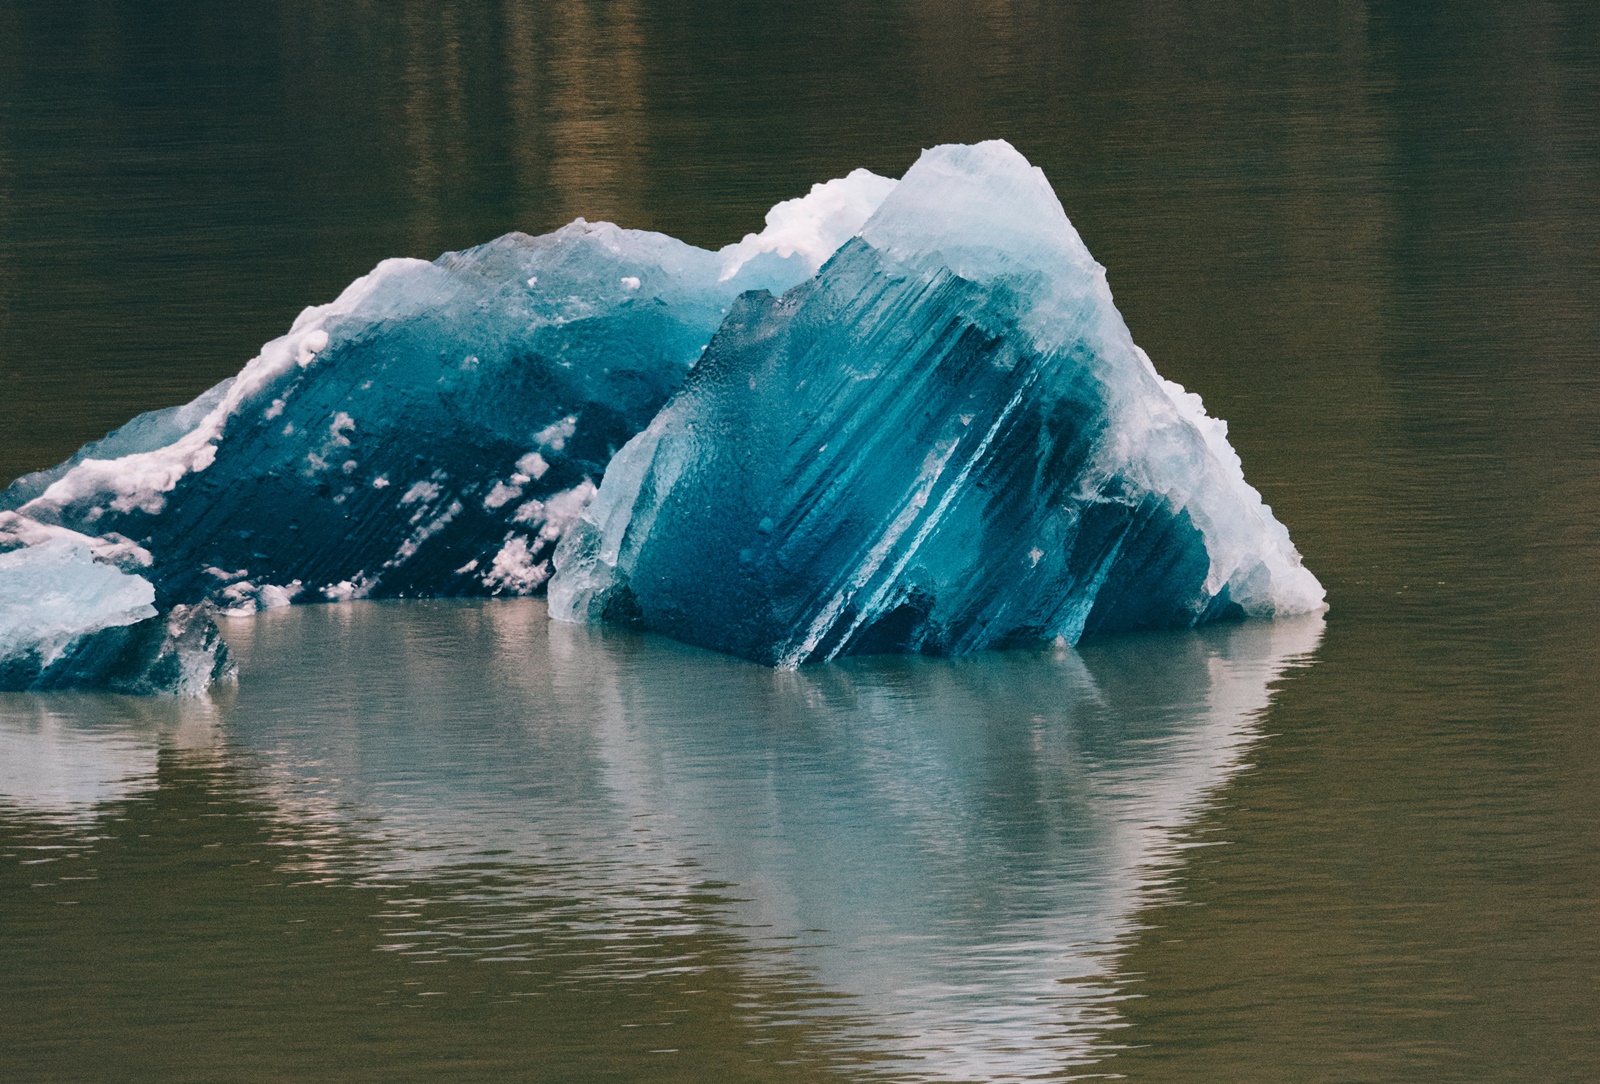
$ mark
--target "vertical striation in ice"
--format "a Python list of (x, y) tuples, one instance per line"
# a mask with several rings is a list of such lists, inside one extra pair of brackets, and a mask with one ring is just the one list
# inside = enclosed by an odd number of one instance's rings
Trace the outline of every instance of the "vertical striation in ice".
[(1007, 143), (928, 150), (816, 277), (778, 297), (755, 291), (740, 297), (681, 390), (613, 460), (597, 496), (557, 550), (550, 611), (561, 620), (618, 620), (763, 662), (787, 667), (854, 653), (897, 651), (949, 654), (1104, 631), (1186, 626), (1226, 617), (1304, 612), (1322, 607), (1322, 589), (1244, 474), (1221, 421), (1206, 417), (1198, 397), (1161, 378), (1130, 336), (1105, 282), (1044, 177)]

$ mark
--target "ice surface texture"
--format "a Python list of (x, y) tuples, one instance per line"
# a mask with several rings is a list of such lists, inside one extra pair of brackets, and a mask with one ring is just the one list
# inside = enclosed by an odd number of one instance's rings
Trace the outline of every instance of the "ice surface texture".
[(309, 309), (240, 373), (187, 406), (143, 415), (55, 469), (17, 480), (0, 501), (37, 524), (137, 540), (153, 558), (147, 571), (161, 607), (210, 599), (235, 614), (300, 600), (409, 595), (526, 594), (542, 589), (554, 541), (592, 495), (611, 455), (651, 419), (682, 380), (739, 292), (756, 287), (782, 290), (808, 277), (873, 211), (893, 182), (861, 170), (772, 209), (767, 229), (717, 253), (661, 235), (578, 221), (543, 238), (516, 234), (430, 262), (387, 260), (328, 305)]
[(560, 545), (550, 597), (554, 617), (628, 622), (706, 647), (785, 667), (847, 654), (892, 651), (952, 654), (1096, 632), (1186, 626), (1227, 617), (1320, 609), (1324, 593), (1243, 473), (1221, 422), (1206, 417), (1198, 398), (1158, 376), (1113, 305), (1103, 269), (1092, 260), (1044, 177), (1007, 143), (992, 142), (928, 150), (859, 231), (813, 278), (780, 297), (754, 292), (740, 298), (686, 382), (655, 420), (613, 459), (597, 497)]
[[(232, 674), (227, 651), (209, 614), (201, 607), (179, 606), (160, 616), (153, 605), (155, 590), (148, 580), (98, 559), (88, 546), (63, 536), (0, 554), (0, 691), (100, 688), (118, 692), (195, 694)], [(12, 540), (0, 522), (0, 543)]]

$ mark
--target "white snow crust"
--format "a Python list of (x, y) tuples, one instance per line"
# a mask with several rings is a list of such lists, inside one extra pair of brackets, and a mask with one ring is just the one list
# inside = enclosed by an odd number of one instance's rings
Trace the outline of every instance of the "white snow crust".
[(747, 234), (741, 241), (719, 250), (723, 265), (720, 280), (729, 281), (757, 257), (770, 252), (783, 259), (797, 259), (804, 265), (806, 277), (814, 274), (838, 248), (855, 235), (894, 189), (898, 182), (858, 168), (845, 177), (815, 184), (807, 195), (778, 203), (766, 214), (766, 227), (760, 234)]

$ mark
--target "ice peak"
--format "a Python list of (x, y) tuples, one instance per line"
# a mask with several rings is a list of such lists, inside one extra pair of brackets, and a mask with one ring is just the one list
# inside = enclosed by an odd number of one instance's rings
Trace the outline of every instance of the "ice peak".
[(1075, 230), (1045, 175), (1007, 141), (993, 140), (973, 145), (945, 144), (926, 150), (860, 231), (870, 245), (898, 259), (919, 260), (936, 253), (958, 276), (983, 283), (1002, 275), (1031, 272), (1052, 275), (1100, 271)]

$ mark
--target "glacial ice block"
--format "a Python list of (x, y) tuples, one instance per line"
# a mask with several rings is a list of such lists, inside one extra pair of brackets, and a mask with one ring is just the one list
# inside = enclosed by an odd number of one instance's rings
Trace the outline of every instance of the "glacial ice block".
[(893, 182), (861, 170), (772, 209), (766, 230), (716, 253), (665, 236), (581, 220), (540, 238), (515, 233), (432, 261), (388, 259), (328, 305), (309, 309), (238, 374), (186, 406), (145, 414), (51, 470), (19, 479), (0, 498), (0, 510), (13, 510), (39, 525), (134, 540), (153, 557), (143, 574), (155, 584), (159, 607), (210, 599), (234, 614), (304, 600), (541, 592), (555, 539), (591, 497), (613, 452), (645, 426), (681, 382), (737, 295), (750, 288), (783, 290), (808, 277), (876, 209)]
[[(154, 586), (143, 577), (96, 558), (89, 546), (68, 537), (56, 537), (0, 554), (0, 691), (90, 688), (129, 693), (198, 693), (232, 673), (225, 646), (210, 615), (201, 607), (178, 606), (163, 616), (156, 612)], [(0, 543), (14, 539), (0, 523)]]
[(848, 654), (893, 651), (949, 654), (1109, 631), (1187, 626), (1227, 617), (1294, 613), (1322, 608), (1323, 591), (1240, 468), (1222, 422), (1206, 417), (1198, 397), (1161, 378), (1130, 336), (1106, 284), (1044, 177), (1007, 143), (991, 142), (926, 151), (851, 240), (811, 279), (780, 296), (750, 292), (733, 308), (683, 387), (611, 463), (598, 494), (557, 550), (550, 611), (559, 619), (621, 621), (762, 662), (789, 667)]

